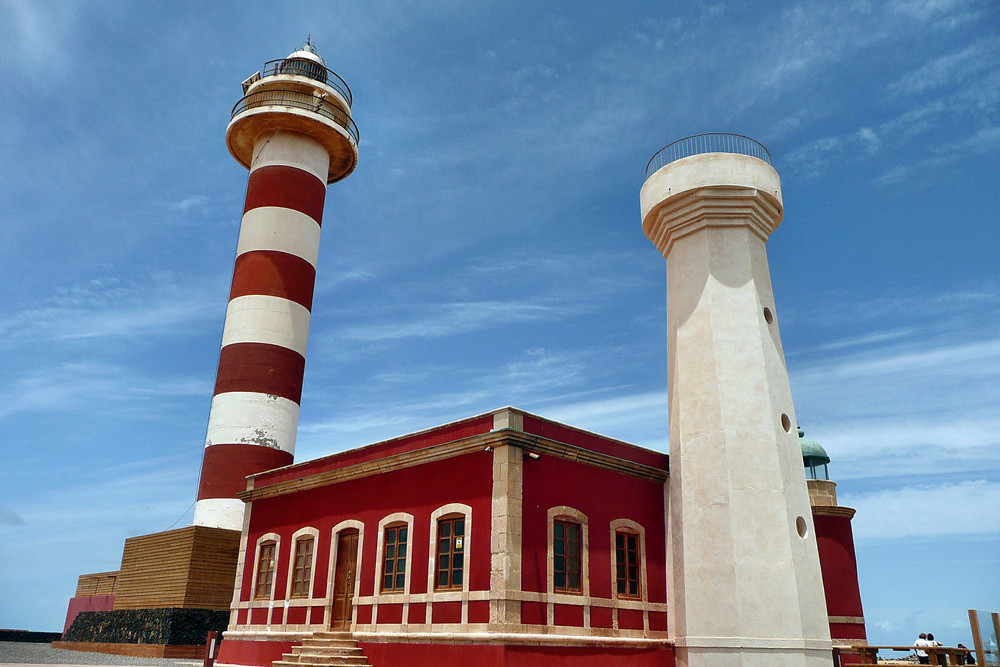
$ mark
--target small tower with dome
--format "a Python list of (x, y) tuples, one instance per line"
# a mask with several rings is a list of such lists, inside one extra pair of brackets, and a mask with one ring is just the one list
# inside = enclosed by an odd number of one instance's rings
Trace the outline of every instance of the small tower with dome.
[(803, 461), (806, 471), (807, 479), (818, 479), (829, 480), (828, 466), (830, 459), (824, 448), (816, 441), (805, 437), (805, 433), (801, 427), (798, 427), (798, 435), (803, 457)]
[(816, 441), (806, 437), (803, 429), (799, 426), (798, 433), (821, 566), (833, 646), (866, 644), (866, 630), (861, 599), (853, 533), (851, 522), (855, 514), (855, 509), (838, 505), (835, 482), (830, 480), (828, 466), (831, 460), (824, 447)]

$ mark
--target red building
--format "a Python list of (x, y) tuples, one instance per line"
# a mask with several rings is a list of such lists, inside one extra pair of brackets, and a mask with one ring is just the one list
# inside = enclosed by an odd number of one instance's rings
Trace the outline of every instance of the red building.
[[(508, 408), (369, 446), (251, 476), (242, 497), (246, 506), (232, 614), (218, 661), (224, 664), (269, 665), (274, 661), (311, 661), (308, 655), (352, 655), (373, 665), (674, 665), (673, 648), (667, 632), (666, 527), (668, 456)], [(823, 520), (816, 523), (831, 613), (838, 615), (836, 637), (854, 636), (840, 631), (845, 616), (856, 626), (860, 611), (856, 570), (840, 556), (843, 546), (841, 521), (828, 536)]]
[(667, 634), (665, 495), (668, 456), (507, 408), (370, 446), (252, 476), (242, 497), (247, 504), (231, 622), (219, 655), (220, 663), (268, 665), (312, 633), (334, 630), (348, 631), (371, 665), (540, 665), (674, 664)]

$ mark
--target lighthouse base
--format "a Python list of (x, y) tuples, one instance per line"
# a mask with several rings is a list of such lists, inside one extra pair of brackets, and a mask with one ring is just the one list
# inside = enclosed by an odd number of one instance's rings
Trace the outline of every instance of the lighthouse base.
[(190, 654), (199, 645), (203, 646), (208, 630), (222, 631), (226, 626), (234, 586), (240, 536), (238, 531), (200, 526), (189, 527), (130, 538), (125, 541), (120, 571), (80, 576), (76, 596), (70, 600), (62, 642), (57, 642), (57, 647), (87, 650), (86, 645), (98, 652), (132, 655), (168, 656), (185, 646)]

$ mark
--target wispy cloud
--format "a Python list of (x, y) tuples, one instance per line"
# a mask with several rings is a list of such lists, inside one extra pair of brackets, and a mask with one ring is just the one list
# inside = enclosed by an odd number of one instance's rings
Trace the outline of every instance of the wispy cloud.
[[(43, 300), (41, 305), (16, 311), (0, 319), (0, 347), (9, 347), (29, 342), (37, 344), (41, 341), (67, 342), (76, 340), (117, 339), (141, 335), (174, 335), (189, 330), (197, 322), (206, 323), (219, 321), (218, 304), (223, 302), (220, 296), (225, 294), (222, 280), (209, 283), (183, 282), (175, 274), (161, 273), (145, 277), (143, 283), (123, 281), (117, 278), (96, 279), (85, 285), (67, 288)], [(206, 308), (207, 303), (213, 304), (215, 308)]]
[(102, 522), (131, 523), (137, 520), (136, 508), (141, 506), (142, 512), (165, 529), (188, 504), (185, 499), (195, 497), (197, 471), (192, 468), (190, 459), (183, 457), (161, 457), (148, 459), (124, 469), (112, 467), (92, 471), (82, 477), (70, 488), (54, 489), (38, 498), (31, 507), (22, 510), (26, 523), (60, 526), (64, 538), (93, 528), (94, 508), (100, 507)]
[[(994, 278), (988, 277), (974, 283), (933, 291), (916, 286), (908, 291), (896, 291), (884, 294), (879, 293), (867, 298), (841, 292), (830, 293), (812, 303), (799, 306), (796, 317), (803, 317), (826, 327), (844, 331), (849, 324), (853, 330), (863, 330), (874, 323), (893, 322), (896, 326), (862, 334), (866, 336), (889, 334), (894, 338), (907, 331), (912, 337), (940, 333), (943, 329), (961, 337), (968, 336), (970, 324), (975, 321), (992, 331), (997, 324), (994, 314), (1000, 309), (1000, 283)], [(851, 341), (853, 337), (837, 339)]]
[(56, 13), (49, 8), (30, 2), (15, 1), (0, 3), (0, 25), (6, 26), (0, 29), (3, 38), (0, 42), (0, 49), (6, 62), (15, 63), (26, 71), (35, 70), (40, 79), (36, 82), (41, 84), (43, 72), (32, 67), (40, 50), (44, 50), (46, 61), (45, 76), (65, 77), (73, 64), (67, 45), (72, 43), (71, 35), (76, 30), (78, 17), (84, 8), (82, 3), (69, 2), (62, 4)]
[(929, 539), (942, 536), (988, 534), (1000, 534), (1000, 482), (973, 480), (954, 484), (909, 486), (901, 488), (891, 488), (872, 493), (845, 494), (837, 500), (843, 505), (856, 508), (858, 513), (852, 523), (855, 536), (859, 539), (897, 539), (914, 538)]
[(789, 171), (811, 178), (819, 176), (829, 165), (833, 161), (843, 154), (852, 138), (844, 138), (828, 136), (813, 140), (789, 152), (782, 158), (782, 162), (787, 165)]
[(996, 335), (995, 303), (999, 297), (988, 287), (922, 297), (912, 295), (860, 305), (859, 311), (882, 308), (882, 317), (898, 326), (874, 329), (796, 352), (789, 363), (797, 416), (810, 436), (822, 443), (834, 459), (836, 478), (847, 479), (900, 475), (931, 476), (944, 473), (970, 474), (980, 470), (1000, 471), (1000, 420), (994, 408), (1000, 401), (1000, 340)]
[(618, 391), (606, 397), (566, 402), (562, 404), (546, 405), (545, 416), (567, 423), (635, 443), (647, 448), (663, 451), (668, 451), (668, 397), (665, 391), (637, 393), (625, 393)]
[(894, 0), (888, 6), (893, 12), (905, 17), (911, 18), (940, 29), (952, 29), (980, 17), (983, 12), (981, 8), (989, 3), (971, 2), (967, 0)]
[(148, 413), (157, 411), (156, 402), (184, 396), (207, 396), (212, 390), (208, 378), (201, 379), (181, 377), (147, 377), (137, 373), (134, 368), (101, 361), (53, 362), (42, 359), (24, 371), (8, 370), (7, 382), (0, 389), (0, 418), (22, 413), (69, 414), (86, 408), (89, 417)]
[(554, 321), (583, 312), (579, 307), (550, 305), (517, 301), (482, 301), (461, 303), (429, 304), (420, 308), (409, 308), (400, 321), (382, 324), (371, 324), (344, 328), (336, 333), (337, 337), (359, 341), (380, 342), (414, 338), (436, 338), (467, 333), (491, 327), (529, 321)]
[(183, 212), (186, 212), (194, 208), (199, 208), (203, 207), (211, 201), (206, 195), (196, 195), (184, 199), (174, 204), (175, 208)]
[(979, 72), (992, 69), (1000, 54), (1000, 40), (993, 38), (980, 41), (965, 48), (936, 58), (926, 63), (887, 86), (887, 91), (894, 95), (915, 95), (946, 86), (952, 87)]

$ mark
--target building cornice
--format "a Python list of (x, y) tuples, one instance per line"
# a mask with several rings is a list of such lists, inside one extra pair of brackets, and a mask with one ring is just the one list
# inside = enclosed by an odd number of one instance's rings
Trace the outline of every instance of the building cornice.
[(581, 447), (512, 429), (502, 429), (424, 448), (305, 476), (300, 478), (248, 489), (236, 495), (245, 502), (274, 497), (366, 477), (392, 471), (440, 461), (503, 445), (514, 446), (539, 455), (550, 455), (646, 480), (661, 482), (667, 478), (667, 471), (609, 455), (591, 451)]
[(823, 516), (844, 517), (849, 519), (853, 518), (856, 512), (854, 508), (840, 506), (818, 505), (813, 505), (811, 509), (814, 516)]

